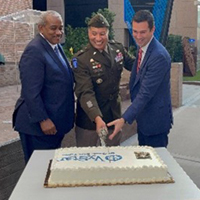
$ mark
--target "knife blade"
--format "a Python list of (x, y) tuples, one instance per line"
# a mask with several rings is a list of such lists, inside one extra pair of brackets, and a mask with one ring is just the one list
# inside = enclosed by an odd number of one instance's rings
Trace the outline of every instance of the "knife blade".
[(106, 140), (108, 133), (108, 132), (107, 128), (101, 128), (99, 132), (98, 133), (100, 140), (101, 146), (106, 146)]

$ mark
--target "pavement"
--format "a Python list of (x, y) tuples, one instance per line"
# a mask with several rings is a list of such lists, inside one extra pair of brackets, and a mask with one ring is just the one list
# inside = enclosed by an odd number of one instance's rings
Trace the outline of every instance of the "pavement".
[(18, 136), (17, 132), (14, 131), (12, 127), (12, 115), (16, 101), (19, 97), (20, 93), (20, 89), (21, 89), (19, 85), (16, 85), (12, 86), (0, 87), (0, 146), (1, 146), (14, 140), (18, 138)]
[[(193, 181), (200, 189), (200, 153), (199, 149), (200, 145), (200, 82), (193, 84), (183, 84), (182, 106), (173, 110), (174, 120), (174, 124), (170, 132), (169, 137), (169, 144), (167, 149)], [(12, 114), (14, 107), (16, 101), (20, 94), (20, 85), (15, 85), (13, 86), (0, 87), (0, 146), (4, 145), (14, 140), (18, 139), (18, 134), (13, 130), (11, 121), (12, 119)], [(123, 146), (133, 145), (137, 145), (137, 134), (135, 134), (121, 144)], [(122, 111), (124, 111), (131, 102), (128, 100), (122, 102)], [(74, 141), (74, 135), (73, 133), (67, 135), (68, 138), (64, 141)], [(76, 145), (74, 144), (65, 144), (65, 146)]]

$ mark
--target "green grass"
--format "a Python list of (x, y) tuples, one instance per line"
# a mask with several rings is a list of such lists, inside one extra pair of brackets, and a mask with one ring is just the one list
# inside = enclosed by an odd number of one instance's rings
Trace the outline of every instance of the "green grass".
[(185, 76), (183, 77), (183, 81), (200, 81), (200, 69), (196, 74), (195, 76)]

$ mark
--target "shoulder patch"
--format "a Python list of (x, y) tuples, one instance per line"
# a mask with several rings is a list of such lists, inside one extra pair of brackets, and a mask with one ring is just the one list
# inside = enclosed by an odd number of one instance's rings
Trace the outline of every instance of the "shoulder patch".
[(79, 67), (78, 66), (77, 58), (74, 57), (72, 60), (72, 65), (75, 69)]

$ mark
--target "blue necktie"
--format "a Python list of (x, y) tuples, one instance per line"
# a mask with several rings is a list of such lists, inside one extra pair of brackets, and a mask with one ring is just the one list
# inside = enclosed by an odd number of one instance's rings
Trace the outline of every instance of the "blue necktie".
[(60, 52), (57, 45), (56, 47), (55, 45), (54, 51), (58, 57), (59, 59), (62, 63), (67, 69), (68, 71), (68, 67), (66, 62)]

